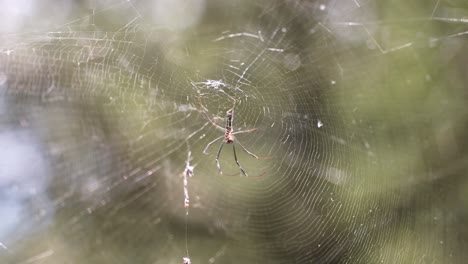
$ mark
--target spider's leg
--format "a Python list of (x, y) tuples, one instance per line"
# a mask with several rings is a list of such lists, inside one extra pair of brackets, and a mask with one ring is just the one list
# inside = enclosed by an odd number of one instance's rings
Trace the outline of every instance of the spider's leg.
[(236, 153), (235, 147), (235, 143), (233, 141), (233, 150), (235, 161), (243, 174), (247, 177), (248, 177), (247, 173), (245, 171), (241, 166), (238, 160)]
[(268, 160), (272, 158), (270, 157), (260, 157), (256, 155), (248, 150), (237, 140), (237, 142), (246, 153), (257, 159), (262, 160)]
[(238, 134), (253, 132), (254, 131), (258, 129), (256, 128), (251, 128), (253, 129), (243, 130), (237, 131), (232, 133), (233, 135)]
[(218, 129), (224, 132), (225, 132), (225, 128), (222, 127), (217, 124), (208, 116), (207, 112), (208, 110), (204, 105), (202, 101), (202, 99), (203, 98), (199, 97), (199, 101), (202, 108), (202, 111), (206, 118)]
[(257, 159), (259, 159), (259, 157), (245, 148), (237, 139), (237, 142), (246, 153)]
[(203, 151), (204, 154), (209, 154), (206, 152), (210, 146), (220, 139), (224, 137), (224, 136), (225, 135), (221, 136), (215, 139), (209, 143), (207, 145)]
[(203, 111), (204, 114), (207, 119), (219, 130), (224, 132), (227, 130), (221, 126), (217, 124), (213, 121), (211, 119), (205, 111)]
[(219, 158), (220, 154), (225, 142), (223, 140), (219, 148), (216, 158), (216, 162), (217, 168), (219, 173), (222, 174), (221, 168), (219, 162)]

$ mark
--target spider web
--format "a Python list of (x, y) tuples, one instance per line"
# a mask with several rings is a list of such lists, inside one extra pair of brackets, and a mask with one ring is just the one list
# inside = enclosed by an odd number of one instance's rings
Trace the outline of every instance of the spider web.
[[(67, 23), (43, 29), (3, 34), (0, 56), (0, 123), (0, 146), (4, 148), (0, 169), (0, 212), (4, 219), (0, 226), (0, 260), (6, 263), (180, 263), (187, 254), (193, 263), (461, 263), (466, 257), (466, 217), (465, 140), (466, 101), (464, 67), (467, 6), (459, 1), (351, 1), (114, 1), (103, 1), (75, 3)], [(208, 142), (223, 135), (206, 117), (224, 128), (227, 110), (234, 109), (234, 131), (257, 128), (254, 132), (236, 135), (236, 139), (251, 152), (270, 159), (256, 160), (237, 147), (239, 162), (252, 178), (241, 175), (230, 145), (225, 145), (219, 157), (223, 171), (236, 177), (224, 177), (217, 173), (215, 158), (221, 140), (209, 148), (210, 155), (202, 154)], [(190, 196), (189, 215), (185, 215), (183, 173), (193, 172), (186, 185)]]

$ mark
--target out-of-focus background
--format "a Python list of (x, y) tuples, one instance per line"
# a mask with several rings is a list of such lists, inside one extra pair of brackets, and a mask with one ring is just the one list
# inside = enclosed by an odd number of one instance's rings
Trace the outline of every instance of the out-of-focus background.
[[(365, 0), (284, 1), (136, 0), (57, 1), (5, 0), (0, 5), (0, 263), (165, 263), (205, 263), (462, 263), (467, 257), (468, 235), (467, 120), (468, 3), (455, 0), (385, 1)], [(224, 144), (219, 159), (223, 175), (219, 175), (215, 161), (224, 132), (227, 110), (234, 109), (233, 131), (256, 129), (236, 135), (235, 154), (231, 144)], [(248, 176), (243, 175), (235, 161), (235, 155)], [(256, 159), (243, 151), (242, 146), (261, 158)]]

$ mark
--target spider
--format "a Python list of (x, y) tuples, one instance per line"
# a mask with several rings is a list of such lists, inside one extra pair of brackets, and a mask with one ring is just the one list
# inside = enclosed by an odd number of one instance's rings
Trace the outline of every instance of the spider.
[(224, 132), (224, 135), (219, 137), (208, 143), (203, 152), (205, 154), (209, 154), (207, 151), (210, 146), (222, 138), (222, 141), (217, 153), (216, 159), (216, 163), (218, 171), (222, 176), (223, 173), (220, 166), (219, 159), (224, 144), (232, 144), (234, 157), (236, 163), (240, 169), (243, 174), (247, 177), (248, 175), (242, 167), (239, 162), (237, 157), (235, 145), (237, 142), (242, 149), (244, 151), (248, 154), (256, 159), (264, 159), (266, 158), (261, 158), (248, 150), (238, 141), (234, 135), (238, 134), (247, 133), (251, 132), (256, 130), (258, 128), (253, 128), (251, 129), (238, 131), (234, 132), (233, 125), (234, 116), (234, 112), (233, 107), (226, 112), (226, 124), (224, 128), (220, 126), (213, 121), (211, 119), (204, 110), (203, 112), (209, 121), (219, 130)]

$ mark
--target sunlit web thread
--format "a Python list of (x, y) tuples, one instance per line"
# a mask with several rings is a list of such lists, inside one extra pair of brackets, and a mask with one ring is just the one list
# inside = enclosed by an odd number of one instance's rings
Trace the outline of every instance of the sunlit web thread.
[(190, 165), (191, 157), (191, 152), (187, 142), (188, 153), (187, 156), (186, 165), (183, 173), (184, 195), (185, 220), (185, 243), (186, 255), (183, 259), (183, 263), (186, 264), (191, 264), (190, 257), (189, 259), (188, 242), (188, 212), (190, 204), (189, 198), (188, 185), (188, 178), (193, 176), (194, 174), (194, 166)]

